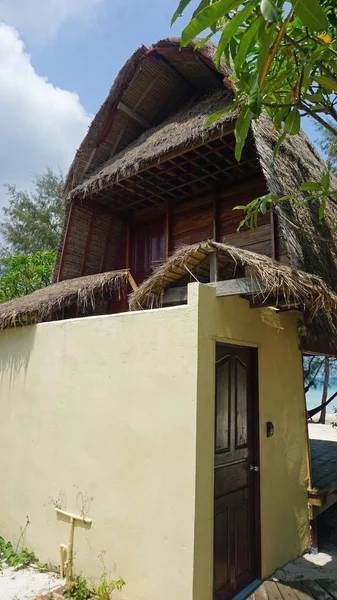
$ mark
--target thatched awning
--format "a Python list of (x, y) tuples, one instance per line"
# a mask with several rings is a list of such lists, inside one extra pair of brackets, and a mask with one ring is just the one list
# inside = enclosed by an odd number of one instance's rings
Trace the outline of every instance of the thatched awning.
[[(26, 296), (9, 301), (0, 305), (0, 330), (18, 325), (26, 325), (38, 323), (50, 319), (54, 313), (68, 306), (76, 305), (78, 309), (84, 311), (88, 308), (94, 309), (97, 297), (107, 293), (111, 295), (116, 293), (118, 297), (126, 297), (130, 279), (129, 270), (124, 269), (59, 282), (34, 292)], [(134, 284), (132, 278), (130, 283)]]
[(210, 256), (216, 252), (219, 272), (219, 280), (225, 280), (247, 276), (256, 277), (265, 284), (266, 290), (255, 295), (254, 301), (261, 305), (272, 303), (283, 308), (296, 307), (302, 310), (307, 320), (311, 334), (317, 329), (317, 319), (330, 317), (337, 309), (337, 296), (320, 277), (290, 267), (279, 263), (265, 256), (228, 245), (212, 241), (209, 241), (179, 248), (167, 261), (156, 269), (152, 276), (142, 283), (140, 287), (129, 296), (129, 305), (131, 310), (147, 309), (160, 306), (165, 290), (170, 287), (183, 285), (196, 280), (207, 284), (210, 280)]

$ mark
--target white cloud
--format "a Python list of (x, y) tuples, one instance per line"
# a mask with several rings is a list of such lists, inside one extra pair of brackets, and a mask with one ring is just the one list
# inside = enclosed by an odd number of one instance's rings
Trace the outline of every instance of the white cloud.
[[(25, 52), (24, 45), (15, 29), (5, 24), (0, 25), (0, 184), (13, 183), (22, 188), (28, 188), (33, 175), (39, 173), (47, 166), (54, 168), (59, 167), (65, 172), (68, 168), (76, 149), (84, 136), (92, 117), (86, 111), (80, 102), (77, 94), (55, 87), (45, 78), (38, 75), (32, 66), (30, 56)], [(0, 189), (0, 205), (4, 204), (6, 194)]]
[(42, 40), (55, 36), (61, 25), (67, 21), (90, 16), (92, 11), (102, 0), (0, 0), (0, 19), (5, 22), (13, 26), (27, 37)]

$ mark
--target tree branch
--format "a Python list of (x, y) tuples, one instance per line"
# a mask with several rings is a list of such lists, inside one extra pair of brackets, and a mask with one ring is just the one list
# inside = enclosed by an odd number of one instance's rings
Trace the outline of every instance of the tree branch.
[[(301, 52), (308, 58), (310, 59), (311, 57), (309, 53), (299, 44), (294, 40), (287, 34), (286, 35), (285, 33), (284, 38)], [(316, 65), (331, 78), (335, 80), (337, 85), (337, 76), (326, 67), (325, 66), (321, 61), (317, 61)]]

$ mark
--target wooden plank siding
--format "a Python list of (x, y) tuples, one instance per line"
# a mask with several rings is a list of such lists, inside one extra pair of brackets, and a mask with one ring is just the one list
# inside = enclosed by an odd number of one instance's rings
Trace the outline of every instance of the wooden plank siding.
[(210, 239), (220, 241), (274, 258), (284, 263), (288, 262), (287, 251), (276, 215), (272, 220), (269, 212), (265, 215), (261, 215), (258, 221), (258, 227), (254, 230), (245, 229), (238, 233), (237, 229), (243, 213), (232, 209), (238, 205), (245, 205), (251, 200), (268, 192), (263, 176), (261, 174), (245, 182), (236, 184), (226, 188), (216, 189), (205, 196), (198, 196), (188, 201), (173, 200), (169, 203), (163, 203), (153, 208), (135, 210), (123, 217), (115, 215), (106, 209), (101, 211), (99, 205), (91, 206), (74, 205), (64, 255), (61, 278), (65, 279), (121, 268), (131, 268), (131, 251), (132, 241), (137, 224), (150, 222), (162, 216), (165, 221), (165, 258), (182, 244), (191, 244)]

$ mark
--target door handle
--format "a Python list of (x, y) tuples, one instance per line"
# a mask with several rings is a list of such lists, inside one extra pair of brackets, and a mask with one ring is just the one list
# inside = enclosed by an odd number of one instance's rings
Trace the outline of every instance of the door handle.
[(260, 471), (260, 467), (258, 465), (254, 465), (250, 464), (249, 467), (249, 471), (254, 472), (258, 472)]

